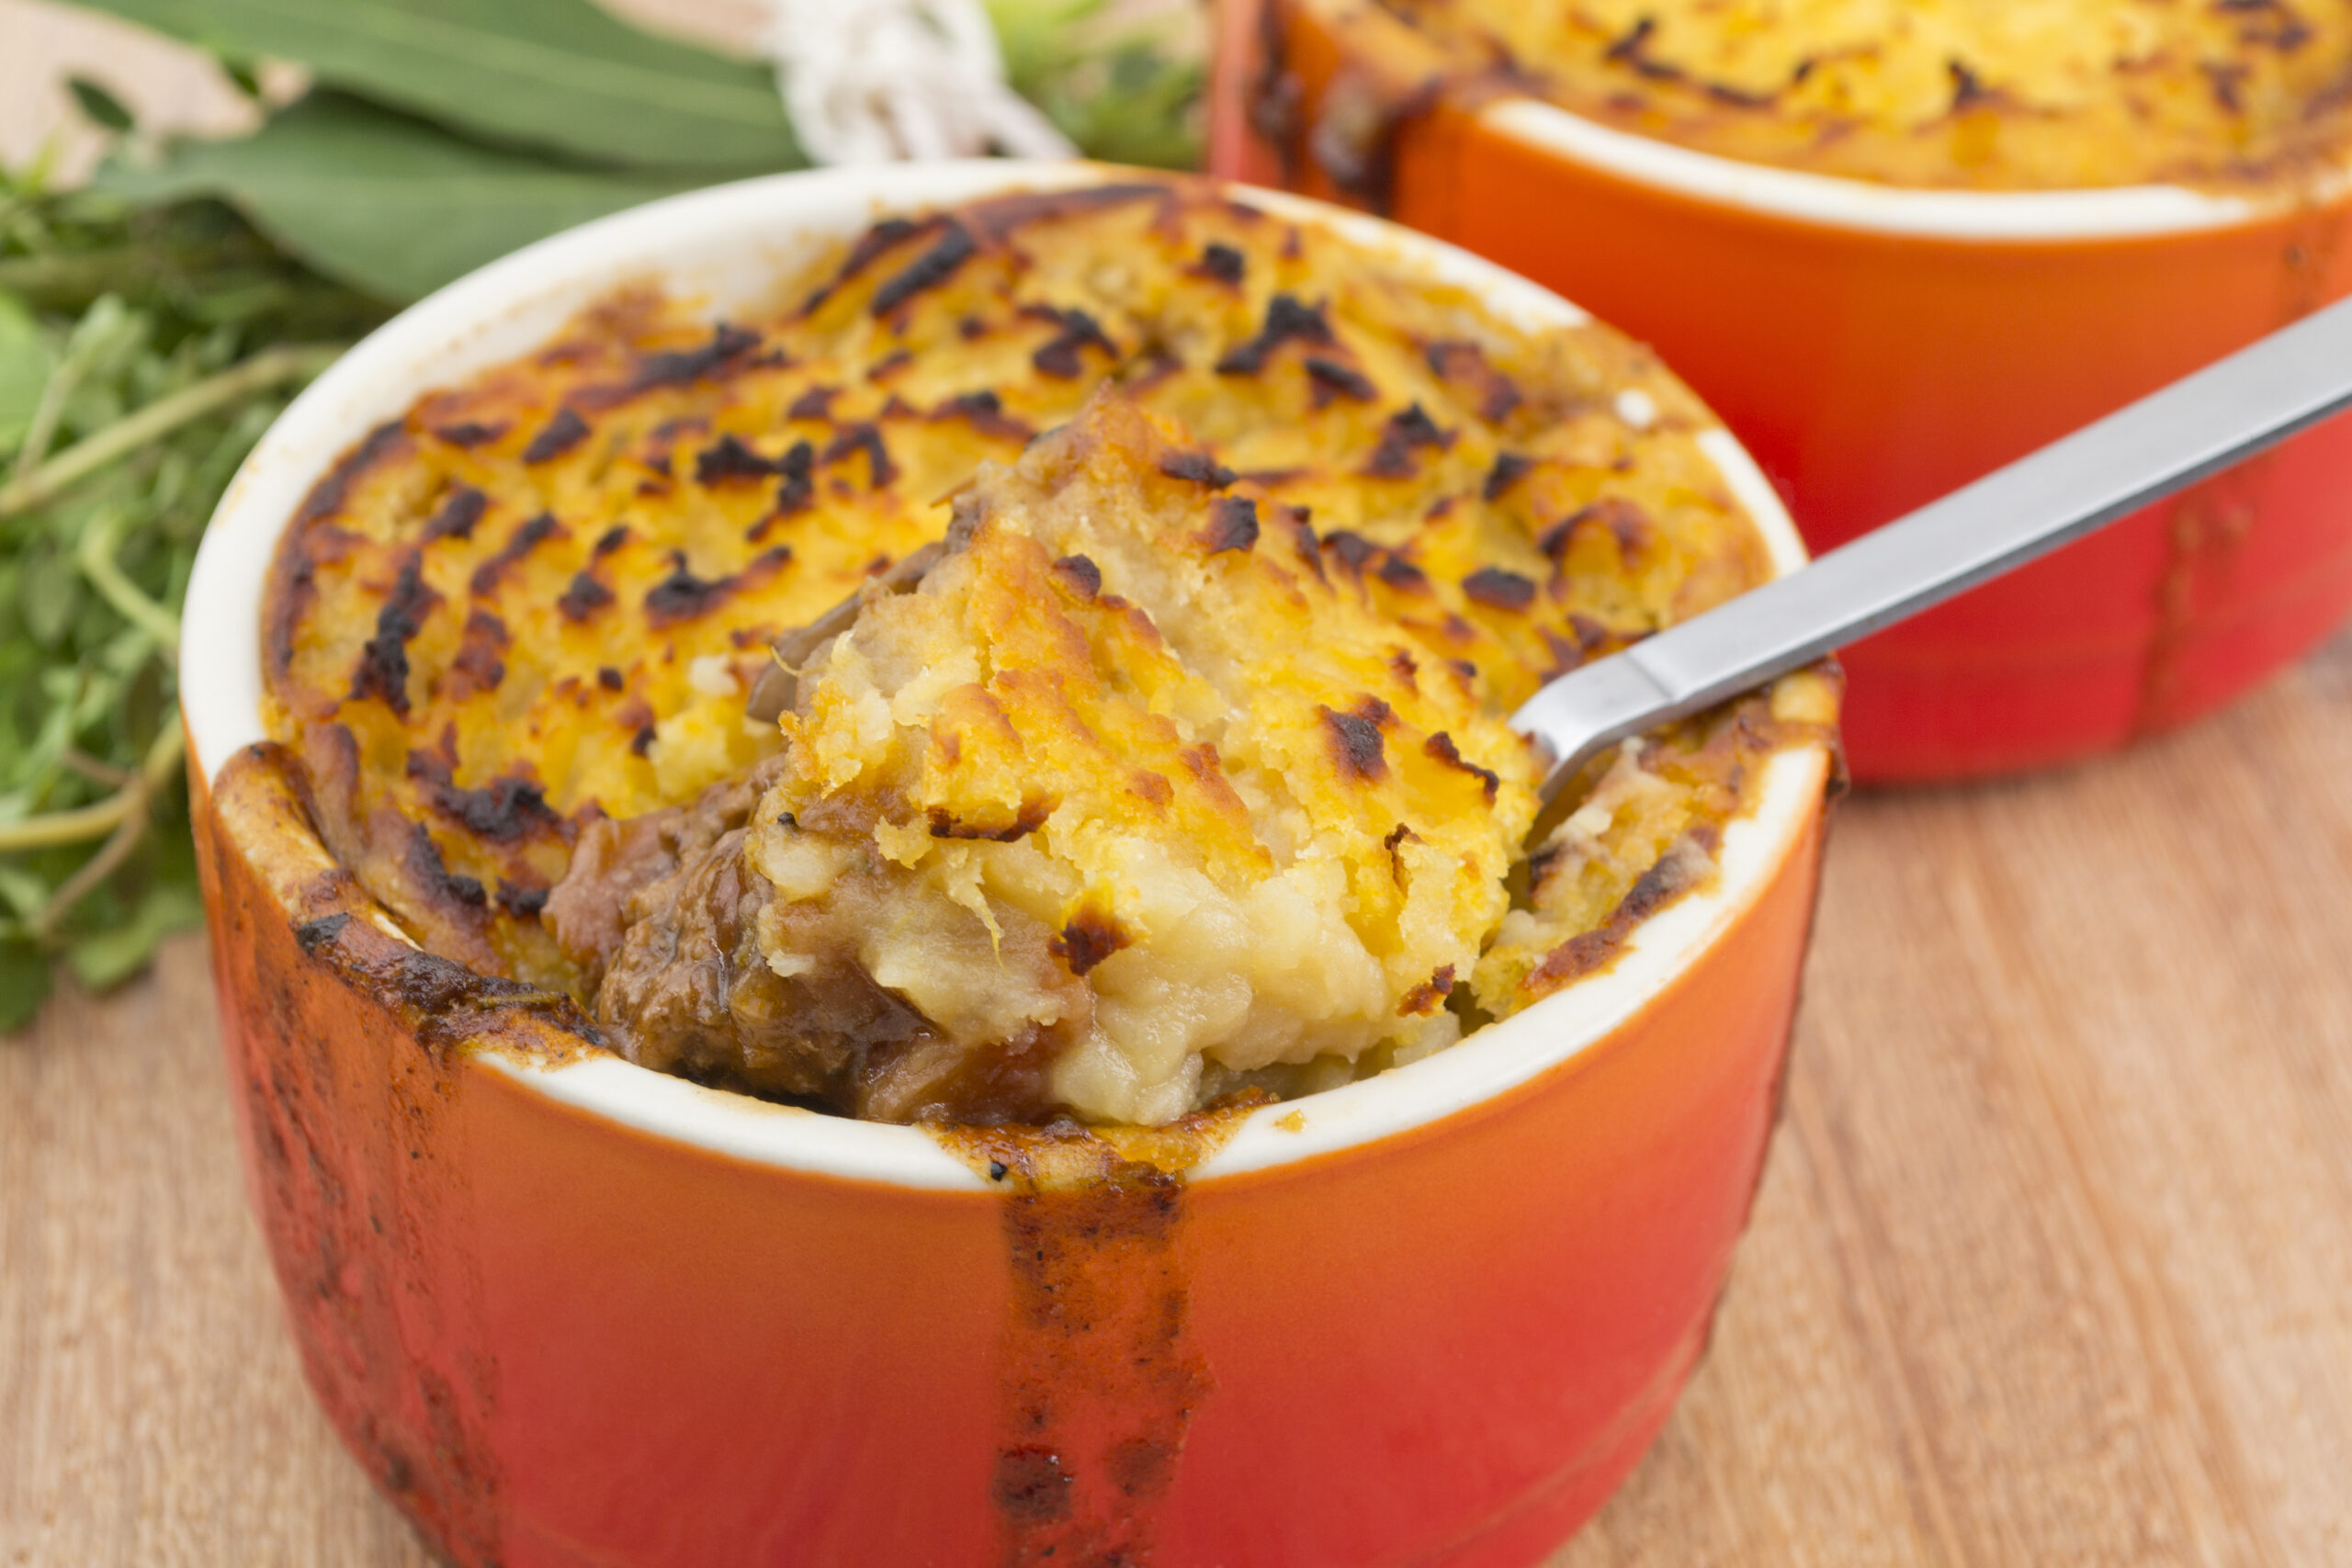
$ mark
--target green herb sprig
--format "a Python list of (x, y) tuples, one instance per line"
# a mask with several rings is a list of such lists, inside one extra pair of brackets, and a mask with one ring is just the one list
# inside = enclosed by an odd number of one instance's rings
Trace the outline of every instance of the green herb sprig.
[(37, 175), (0, 180), (0, 1030), (21, 1025), (40, 1005), (61, 959), (85, 986), (101, 989), (142, 967), (159, 938), (200, 918), (184, 791), (175, 666), (178, 615), (200, 531), (243, 457), (292, 393), (386, 311), (384, 305), (292, 264), (225, 208), (208, 203), (143, 208), (106, 193), (51, 194)]

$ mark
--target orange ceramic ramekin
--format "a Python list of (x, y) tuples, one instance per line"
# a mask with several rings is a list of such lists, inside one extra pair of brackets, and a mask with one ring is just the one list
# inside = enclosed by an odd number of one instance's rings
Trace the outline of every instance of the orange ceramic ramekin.
[[(1530, 1563), (1569, 1532), (1634, 1465), (1699, 1356), (1766, 1147), (1815, 888), (1828, 757), (1818, 746), (1775, 757), (1756, 810), (1724, 833), (1722, 877), (1642, 925), (1614, 966), (1433, 1057), (1345, 1089), (1253, 1112), (1184, 1183), (1015, 1199), (924, 1132), (783, 1109), (643, 1070), (584, 1044), (576, 1011), (416, 952), (327, 858), (263, 736), (259, 616), (266, 571), (286, 521), (338, 454), (419, 395), (545, 341), (575, 309), (626, 280), (652, 276), (718, 310), (766, 299), (783, 275), (883, 210), (1103, 176), (1091, 166), (973, 164), (785, 176), (669, 199), (546, 242), (435, 295), (359, 346), (298, 400), (247, 462), (209, 531), (190, 592), (181, 666), (213, 953), (250, 1184), (311, 1385), (359, 1461), (452, 1562), (510, 1568), (1152, 1562), (1161, 1568)], [(1447, 247), (1355, 217), (1330, 215), (1537, 324), (1582, 319), (1556, 298)], [(1727, 485), (1760, 515), (1784, 570), (1802, 549), (1762, 478), (1722, 431), (1704, 437)]]
[[(2033, 193), (1905, 190), (1734, 162), (1615, 130), (1529, 96), (1462, 103), (1412, 92), (1425, 59), (1400, 21), (1348, 0), (1222, 0), (1211, 135), (1216, 172), (1367, 204), (1556, 288), (1659, 350), (1752, 450), (1817, 550), (1882, 525), (2352, 290), (2352, 186), (2341, 171), (2267, 201), (2165, 186)], [(2352, 608), (2352, 421), (2338, 421), (2040, 563), (1848, 650), (1847, 742), (1858, 779), (1896, 781), (1985, 773), (2063, 761), (2204, 713), (2319, 640)]]

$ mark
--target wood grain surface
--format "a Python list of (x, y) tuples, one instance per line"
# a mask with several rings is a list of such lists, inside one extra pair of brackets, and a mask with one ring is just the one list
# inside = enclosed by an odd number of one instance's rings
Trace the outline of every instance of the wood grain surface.
[[(2219, 718), (2120, 758), (2014, 784), (1849, 798), (1837, 821), (1784, 1119), (1711, 1351), (1666, 1434), (1626, 1488), (1555, 1566), (1791, 1564), (2343, 1565), (2352, 1558), (2352, 636)], [(0, 1042), (0, 1564), (397, 1564), (427, 1559), (342, 1450), (305, 1394), (242, 1192), (201, 944), (174, 944), (156, 976), (103, 1001), (63, 998), (28, 1035)]]

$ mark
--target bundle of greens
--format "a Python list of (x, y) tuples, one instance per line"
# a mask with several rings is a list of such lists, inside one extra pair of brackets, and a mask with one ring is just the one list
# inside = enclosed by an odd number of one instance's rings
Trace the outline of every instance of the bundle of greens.
[(138, 970), (161, 935), (198, 919), (182, 778), (174, 665), (179, 605), (200, 532), (238, 463), (293, 391), (384, 312), (384, 306), (288, 261), (226, 208), (204, 203), (146, 211), (108, 194), (46, 195), (34, 178), (0, 181), (0, 1029), (24, 1022), (47, 991), (53, 956), (96, 989)]
[[(137, 973), (161, 936), (201, 918), (188, 835), (175, 667), (178, 612), (201, 531), (238, 464), (298, 388), (391, 310), (529, 241), (662, 194), (803, 164), (766, 66), (645, 34), (585, 0), (78, 0), (209, 50), (263, 110), (256, 132), (232, 141), (157, 143), (98, 83), (74, 84), (82, 108), (120, 140), (91, 189), (54, 193), (38, 172), (0, 178), (0, 1032), (22, 1025), (39, 1008), (59, 963), (94, 990)], [(1104, 15), (1105, 0), (989, 0), (1013, 83), (1093, 157), (1176, 167), (1197, 160), (1201, 65), (1180, 29)], [(290, 104), (266, 100), (258, 77), (270, 61), (300, 64), (311, 85)]]

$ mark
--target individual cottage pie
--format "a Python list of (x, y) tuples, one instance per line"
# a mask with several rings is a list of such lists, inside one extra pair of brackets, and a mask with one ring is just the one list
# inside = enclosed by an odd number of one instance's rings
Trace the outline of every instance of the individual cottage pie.
[(1735, 158), (1913, 187), (2077, 188), (2166, 182), (2230, 186), (2341, 164), (2352, 107), (2352, 5), (2335, 0), (1269, 0), (1340, 22), (1389, 83), (1390, 98), (1446, 80), (1472, 96), (1532, 91), (1600, 123)]
[(646, 290), (617, 294), (535, 355), (427, 398), (351, 451), (310, 495), (281, 547), (265, 626), (273, 732), (300, 761), (321, 839), (406, 932), (442, 957), (578, 998), (626, 1055), (706, 1082), (890, 1121), (1161, 1122), (1250, 1090), (1295, 1095), (1429, 1054), (1606, 964), (1635, 922), (1712, 875), (1723, 825), (1751, 801), (1769, 753), (1829, 737), (1835, 690), (1814, 672), (1616, 752), (1538, 822), (1538, 760), (1504, 719), (1543, 680), (1729, 597), (1770, 573), (1766, 547), (1699, 445), (1706, 413), (1641, 350), (1598, 326), (1527, 332), (1375, 246), (1255, 209), (1204, 183), (1153, 182), (1011, 196), (878, 223), (754, 316), (717, 323)]

